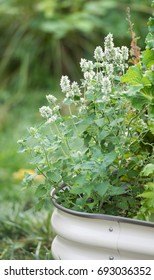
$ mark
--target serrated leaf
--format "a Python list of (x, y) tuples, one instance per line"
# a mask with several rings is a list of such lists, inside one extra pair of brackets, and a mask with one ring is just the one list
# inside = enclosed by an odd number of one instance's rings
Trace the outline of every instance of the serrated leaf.
[(140, 68), (140, 64), (137, 64), (134, 66), (129, 67), (129, 68), (126, 73), (121, 79), (122, 82), (126, 82), (132, 85), (136, 85), (134, 86), (142, 84), (142, 73)]

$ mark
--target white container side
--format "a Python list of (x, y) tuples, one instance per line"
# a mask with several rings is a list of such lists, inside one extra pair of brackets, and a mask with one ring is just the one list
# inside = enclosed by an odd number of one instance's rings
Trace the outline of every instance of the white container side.
[(51, 224), (52, 222), (52, 227), (56, 234), (56, 236), (52, 244), (52, 254), (54, 259), (69, 260), (100, 260), (98, 259), (106, 260), (110, 259), (121, 260), (125, 260), (129, 259), (140, 260), (145, 259), (154, 260), (154, 224), (137, 221), (128, 219), (128, 224), (126, 219), (120, 219), (108, 216), (98, 215), (90, 215), (81, 213), (72, 214), (70, 210), (64, 211), (61, 209), (55, 208), (52, 217)]

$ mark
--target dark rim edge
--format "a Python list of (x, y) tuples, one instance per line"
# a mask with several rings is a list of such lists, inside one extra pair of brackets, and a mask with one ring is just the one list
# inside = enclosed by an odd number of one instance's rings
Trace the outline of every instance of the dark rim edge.
[(69, 214), (76, 216), (87, 218), (100, 219), (105, 220), (118, 222), (125, 223), (133, 224), (143, 226), (154, 227), (154, 223), (153, 222), (149, 222), (141, 220), (134, 219), (117, 216), (108, 215), (104, 214), (99, 214), (91, 213), (81, 212), (73, 210), (66, 208), (65, 207), (61, 205), (56, 202), (56, 198), (54, 197), (55, 193), (55, 190), (52, 190), (51, 195), (51, 199), (54, 206), (60, 210), (61, 210), (66, 213)]

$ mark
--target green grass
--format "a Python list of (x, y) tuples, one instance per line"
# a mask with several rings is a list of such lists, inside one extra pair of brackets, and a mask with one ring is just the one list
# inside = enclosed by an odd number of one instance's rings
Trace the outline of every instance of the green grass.
[(14, 202), (8, 203), (6, 201), (6, 204), (1, 206), (0, 213), (5, 213), (7, 208), (7, 213), (0, 218), (0, 237), (1, 241), (0, 248), (1, 252), (0, 259), (8, 260), (8, 259), (12, 260), (16, 260), (41, 259), (52, 259), (50, 248), (51, 248), (52, 239), (53, 233), (52, 235), (50, 221), (51, 212), (46, 210), (35, 213), (32, 211), (27, 211), (21, 207), (21, 204), (17, 203), (12, 203)]
[[(21, 102), (15, 106), (8, 112), (3, 124), (3, 126), (0, 132), (1, 135), (0, 140), (0, 259), (6, 260), (37, 259), (52, 259), (51, 250), (51, 245), (54, 234), (53, 234), (50, 221), (52, 212), (52, 206), (50, 200), (44, 209), (36, 212), (34, 208), (36, 201), (34, 190), (23, 190), (22, 182), (21, 169), (31, 168), (27, 156), (17, 153), (17, 140), (26, 135), (28, 127), (33, 125), (40, 118), (39, 116), (38, 109), (41, 105), (43, 101), (45, 102), (44, 92), (35, 92), (32, 94), (26, 94)], [(15, 176), (16, 173), (19, 176)]]

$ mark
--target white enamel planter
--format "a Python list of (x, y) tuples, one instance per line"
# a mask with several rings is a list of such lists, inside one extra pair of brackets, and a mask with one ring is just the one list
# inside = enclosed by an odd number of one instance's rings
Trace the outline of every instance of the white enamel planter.
[(130, 259), (137, 260), (141, 260), (145, 259), (154, 260), (154, 223), (125, 218), (118, 217), (100, 214), (92, 214), (73, 211), (65, 208), (58, 204), (53, 200), (55, 207), (52, 217), (52, 227), (56, 234), (52, 244), (52, 254), (54, 259), (69, 260), (109, 260), (107, 259), (124, 260)]

